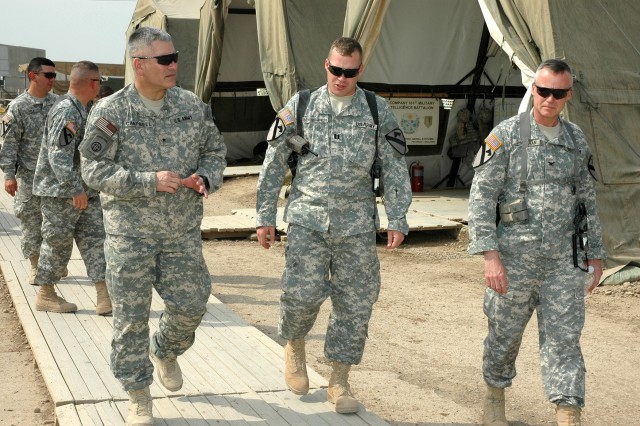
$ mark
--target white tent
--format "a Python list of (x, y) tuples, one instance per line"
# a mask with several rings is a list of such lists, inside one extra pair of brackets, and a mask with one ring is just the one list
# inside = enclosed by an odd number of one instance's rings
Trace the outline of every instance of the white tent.
[[(640, 258), (640, 222), (634, 220), (640, 198), (640, 154), (640, 76), (638, 72), (640, 29), (640, 3), (630, 0), (401, 0), (272, 0), (268, 1), (216, 0), (180, 2), (190, 7), (175, 8), (175, 0), (139, 0), (130, 30), (141, 24), (164, 27), (174, 36), (176, 47), (181, 51), (180, 82), (214, 105), (214, 113), (227, 141), (231, 161), (253, 155), (253, 147), (263, 139), (274, 114), (296, 90), (321, 86), (326, 80), (323, 64), (331, 41), (342, 34), (357, 37), (365, 49), (366, 68), (359, 85), (375, 91), (398, 105), (410, 104), (421, 112), (412, 127), (429, 128), (432, 137), (414, 139), (407, 157), (408, 164), (419, 160), (425, 167), (425, 186), (469, 184), (474, 173), (468, 164), (488, 127), (516, 113), (526, 89), (524, 84), (542, 58), (567, 58), (577, 73), (576, 94), (567, 109), (568, 118), (580, 125), (591, 141), (596, 174), (601, 177), (596, 190), (607, 244), (613, 265)], [(427, 117), (426, 108), (434, 108), (433, 122)], [(446, 101), (454, 100), (451, 111), (444, 107)], [(159, 24), (153, 20), (154, 13), (163, 16)], [(257, 96), (264, 87), (269, 96)]]

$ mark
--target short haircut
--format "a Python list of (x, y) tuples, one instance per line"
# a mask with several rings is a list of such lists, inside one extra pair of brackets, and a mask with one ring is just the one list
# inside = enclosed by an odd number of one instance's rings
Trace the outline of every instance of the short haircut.
[(94, 74), (99, 73), (99, 68), (94, 62), (84, 60), (76, 63), (72, 66), (70, 74), (71, 80), (75, 80), (75, 81), (87, 78)]
[(340, 37), (333, 42), (330, 48), (329, 52), (329, 56), (332, 50), (336, 50), (340, 55), (347, 56), (352, 56), (353, 53), (357, 51), (362, 58), (363, 52), (362, 48), (360, 44), (356, 39), (348, 37)]
[(36, 57), (32, 59), (31, 60), (28, 65), (27, 72), (40, 72), (42, 68), (42, 66), (50, 66), (55, 67), (55, 63), (49, 59), (48, 58), (40, 57)]
[(172, 42), (172, 38), (170, 34), (163, 30), (150, 27), (139, 27), (131, 34), (128, 40), (127, 47), (130, 56), (136, 56), (140, 50), (150, 46), (154, 41)]
[(569, 64), (562, 60), (558, 59), (548, 59), (541, 63), (538, 67), (536, 71), (536, 76), (540, 70), (545, 69), (549, 69), (552, 73), (556, 74), (567, 73), (572, 76), (573, 81), (573, 71)]

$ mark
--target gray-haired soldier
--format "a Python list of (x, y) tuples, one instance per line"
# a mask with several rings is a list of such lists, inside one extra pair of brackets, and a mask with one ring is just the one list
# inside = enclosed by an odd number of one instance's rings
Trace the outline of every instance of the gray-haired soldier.
[[(492, 130), (476, 157), (474, 164), (476, 168), (469, 199), (469, 254), (484, 254), (486, 289), (483, 312), (488, 316), (489, 331), (484, 343), (483, 374), (487, 387), (484, 403), (484, 425), (506, 426), (504, 388), (509, 387), (516, 374), (515, 363), (524, 330), (534, 310), (537, 314), (540, 339), (540, 359), (545, 391), (549, 400), (556, 405), (557, 425), (579, 425), (581, 412), (585, 399), (585, 368), (580, 346), (580, 338), (585, 318), (584, 285), (587, 275), (584, 271), (593, 268), (593, 279), (589, 291), (597, 285), (602, 274), (601, 260), (605, 257), (600, 224), (596, 210), (595, 192), (589, 168), (591, 154), (584, 135), (578, 126), (558, 117), (572, 95), (572, 74), (568, 64), (559, 60), (548, 60), (541, 64), (536, 73), (533, 85), (533, 110), (506, 120)], [(572, 247), (575, 233), (574, 220), (577, 210), (585, 213), (588, 225), (587, 244)], [(498, 203), (501, 221), (496, 228), (496, 207)]]
[[(114, 303), (114, 329), (111, 358), (111, 369), (130, 396), (128, 425), (153, 425), (152, 404), (149, 387), (153, 380), (153, 365), (148, 356), (155, 360), (160, 383), (170, 391), (180, 390), (183, 380), (177, 358), (193, 345), (197, 328), (205, 312), (211, 289), (211, 280), (203, 257), (200, 228), (203, 212), (202, 196), (218, 189), (222, 183), (226, 149), (223, 139), (214, 122), (210, 107), (191, 92), (175, 87), (178, 55), (169, 34), (159, 29), (140, 27), (128, 39), (128, 53), (131, 57), (135, 76), (134, 83), (98, 102), (91, 112), (86, 136), (81, 148), (83, 177), (88, 185), (100, 191), (106, 231), (105, 249), (108, 287)], [(165, 310), (159, 322), (159, 329), (149, 341), (149, 317), (153, 287), (165, 301)]]
[(32, 194), (33, 178), (40, 149), (46, 116), (56, 100), (57, 96), (51, 92), (56, 78), (55, 63), (46, 58), (36, 57), (29, 62), (27, 72), (29, 88), (10, 103), (7, 110), (0, 123), (0, 135), (5, 139), (0, 152), (0, 166), (4, 173), (4, 187), (7, 193), (14, 197), (14, 213), (19, 220), (22, 234), (21, 245), (23, 256), (29, 259), (31, 264), (30, 284), (34, 284), (34, 280), (42, 241), (41, 231), (42, 219), (40, 197)]
[(84, 130), (90, 104), (100, 88), (100, 74), (98, 66), (89, 61), (82, 61), (73, 65), (70, 75), (70, 86), (67, 94), (59, 98), (48, 114), (33, 183), (33, 193), (41, 197), (41, 206), (43, 218), (42, 230), (43, 240), (34, 283), (40, 286), (36, 301), (36, 310), (66, 313), (77, 311), (76, 305), (68, 302), (56, 294), (54, 286), (64, 275), (71, 255), (74, 238), (83, 258), (89, 278), (94, 282), (97, 294), (96, 313), (103, 316), (111, 313), (111, 304), (105, 282), (104, 229), (98, 193), (86, 187), (80, 175), (80, 158), (77, 150), (84, 134)]
[[(281, 286), (279, 335), (288, 340), (285, 349), (285, 382), (292, 392), (302, 395), (307, 393), (309, 387), (305, 355), (305, 337), (312, 327), (323, 302), (331, 296), (332, 308), (325, 343), (325, 355), (332, 363), (333, 369), (329, 383), (328, 398), (340, 414), (358, 412), (359, 404), (350, 391), (348, 376), (351, 366), (360, 362), (364, 351), (370, 317), (380, 289), (380, 266), (376, 249), (376, 206), (371, 172), (376, 157), (382, 161), (381, 172), (384, 182), (385, 208), (389, 222), (387, 234), (389, 249), (399, 247), (408, 231), (406, 214), (412, 198), (405, 158), (406, 144), (392, 111), (384, 100), (357, 87), (357, 79), (363, 70), (361, 46), (354, 38), (339, 38), (332, 43), (325, 65), (328, 83), (310, 94), (306, 115), (299, 112), (298, 107), (302, 94), (296, 94), (278, 113), (269, 135), (269, 145), (259, 178), (257, 198), (257, 233), (260, 244), (267, 249), (275, 239), (277, 197), (287, 169), (287, 160), (294, 149), (301, 153), (285, 213), (285, 219), (289, 224), (285, 265)], [(299, 120), (303, 126), (304, 140), (297, 131)]]

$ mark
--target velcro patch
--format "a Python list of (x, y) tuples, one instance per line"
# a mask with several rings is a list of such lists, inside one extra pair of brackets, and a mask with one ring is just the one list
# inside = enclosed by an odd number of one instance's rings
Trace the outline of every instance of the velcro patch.
[(13, 115), (9, 114), (11, 113), (6, 113), (2, 118), (1, 122), (0, 123), (1, 124), (0, 129), (0, 136), (4, 136), (8, 131), (11, 126), (13, 119)]
[(68, 125), (63, 128), (62, 129), (61, 134), (58, 140), (58, 143), (60, 147), (64, 147), (70, 145), (74, 139), (75, 136), (75, 126), (71, 126), (74, 130), (72, 133), (72, 131), (69, 127), (69, 123)]
[(485, 139), (484, 144), (480, 148), (477, 153), (472, 164), (472, 168), (476, 168), (486, 163), (493, 158), (495, 152), (492, 146), (489, 145)]
[(67, 129), (72, 133), (70, 134), (74, 135), (77, 133), (77, 129), (74, 121), (68, 121), (65, 127)]
[(293, 124), (294, 121), (293, 116), (290, 110), (286, 108), (285, 108), (278, 113), (278, 117), (281, 119), (285, 126), (289, 126), (289, 125)]
[(403, 132), (398, 127), (385, 135), (385, 138), (387, 141), (395, 151), (402, 155), (406, 154), (408, 150)]
[(491, 133), (485, 140), (485, 144), (494, 152), (496, 152), (499, 148), (503, 146), (503, 144), (501, 140), (493, 133)]
[(95, 126), (101, 130), (110, 137), (112, 137), (116, 134), (118, 130), (116, 126), (105, 118), (103, 117), (99, 117), (95, 122)]
[(377, 129), (377, 125), (374, 123), (364, 122), (360, 121), (356, 121), (355, 126), (357, 127), (364, 128), (368, 128), (373, 130)]
[(278, 116), (273, 123), (267, 134), (267, 142), (272, 141), (276, 139), (284, 133), (285, 126), (279, 116)]

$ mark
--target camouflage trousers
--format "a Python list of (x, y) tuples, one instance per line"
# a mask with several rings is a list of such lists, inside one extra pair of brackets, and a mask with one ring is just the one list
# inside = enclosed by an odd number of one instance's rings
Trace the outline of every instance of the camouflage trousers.
[(14, 210), (15, 216), (19, 219), (21, 232), (22, 232), (21, 245), (22, 254), (26, 258), (39, 255), (42, 241), (41, 230), (42, 222), (42, 218), (40, 197), (33, 194), (32, 192), (34, 172), (23, 168), (19, 168), (16, 175), (18, 190), (14, 199)]
[(281, 283), (279, 335), (287, 340), (291, 340), (306, 336), (313, 326), (321, 306), (327, 297), (331, 297), (332, 307), (327, 328), (324, 351), (328, 359), (356, 365), (362, 360), (373, 305), (377, 300), (380, 289), (380, 266), (376, 250), (374, 232), (344, 237), (336, 237), (296, 225), (290, 225), (287, 236), (286, 263)]
[(168, 238), (138, 238), (108, 234), (105, 243), (105, 252), (107, 263), (107, 284), (113, 306), (113, 333), (111, 357), (111, 369), (126, 391), (142, 389), (153, 382), (153, 366), (149, 358), (149, 318), (153, 292), (154, 287), (164, 301), (165, 309), (160, 318), (158, 331), (154, 333), (151, 343), (152, 350), (158, 357), (179, 356), (192, 346), (195, 338), (195, 331), (201, 322), (211, 290), (211, 280), (202, 253), (200, 230), (196, 228), (187, 234)]
[(508, 293), (502, 296), (488, 288), (485, 293), (484, 312), (488, 319), (488, 334), (484, 342), (483, 373), (486, 383), (492, 386), (502, 388), (510, 386), (516, 374), (515, 364), (525, 328), (535, 309), (537, 313), (541, 371), (546, 395), (551, 402), (562, 405), (584, 406), (585, 392), (585, 365), (580, 346), (580, 338), (585, 319), (584, 285), (586, 274), (574, 266), (570, 257), (559, 256), (555, 259), (529, 254), (501, 256), (507, 272)]
[(88, 200), (88, 206), (84, 211), (73, 207), (71, 198), (41, 197), (41, 205), (43, 217), (42, 234), (43, 240), (35, 280), (36, 285), (56, 284), (61, 278), (70, 260), (74, 239), (79, 250), (85, 265), (88, 277), (94, 282), (105, 280), (104, 240), (105, 236), (100, 199), (98, 195)]

